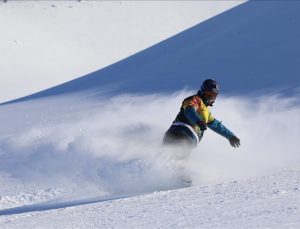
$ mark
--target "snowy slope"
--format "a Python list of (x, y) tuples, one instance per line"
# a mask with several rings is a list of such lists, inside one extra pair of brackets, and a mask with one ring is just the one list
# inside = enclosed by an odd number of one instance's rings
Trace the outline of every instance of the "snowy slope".
[[(1, 183), (0, 216), (1, 228), (33, 228), (90, 227), (95, 228), (112, 226), (123, 229), (125, 222), (128, 227), (190, 227), (222, 227), (235, 228), (236, 223), (242, 227), (264, 228), (268, 226), (272, 228), (280, 227), (295, 228), (299, 227), (299, 166), (300, 162), (299, 145), (300, 130), (294, 126), (299, 126), (300, 108), (293, 98), (263, 97), (256, 101), (257, 109), (249, 113), (249, 107), (253, 106), (253, 101), (242, 98), (220, 98), (214, 113), (225, 121), (242, 139), (242, 147), (234, 151), (225, 140), (209, 131), (198, 149), (192, 152), (190, 159), (184, 162), (173, 157), (175, 152), (164, 152), (160, 145), (162, 135), (177, 112), (180, 100), (193, 92), (188, 91), (171, 95), (126, 96), (114, 97), (107, 101), (100, 100), (92, 101), (74, 96), (39, 100), (2, 106), (0, 117), (3, 124), (1, 130), (0, 179)], [(184, 173), (192, 177), (194, 187), (190, 189), (177, 189), (183, 187), (180, 181), (181, 171), (176, 168), (186, 165)], [(282, 111), (277, 111), (273, 105), (280, 102)], [(294, 122), (287, 122), (281, 117), (288, 117)], [(142, 102), (148, 105), (140, 109)], [(226, 107), (233, 107), (229, 111)], [(175, 191), (158, 192), (165, 190)]]
[(25, 98), (25, 99), (36, 98), (52, 95), (83, 91), (84, 90), (95, 90), (99, 93), (119, 94), (124, 93), (149, 93), (179, 90), (185, 87), (197, 89), (205, 76), (212, 76), (221, 82), (223, 92), (237, 93), (241, 94), (255, 92), (262, 90), (279, 90), (299, 88), (300, 84), (299, 77), (294, 76), (300, 71), (299, 47), (300, 33), (298, 28), (300, 19), (299, 13), (300, 7), (300, 2), (296, 1), (283, 2), (279, 1), (270, 2), (266, 1), (249, 1), (181, 33), (122, 61), (88, 75)]
[(242, 3), (244, 1), (227, 1), (221, 2), (205, 1), (86, 1), (9, 1), (5, 3), (0, 0), (0, 61), (2, 65), (0, 69), (0, 102), (18, 98), (60, 84), (109, 65), (127, 57), (200, 22)]
[[(0, 228), (184, 228), (299, 228), (300, 180), (300, 155), (299, 151), (300, 121), (299, 95), (296, 90), (290, 95), (273, 92), (267, 94), (268, 86), (282, 90), (286, 87), (299, 87), (299, 81), (294, 75), (297, 71), (298, 30), (294, 30), (299, 18), (297, 11), (299, 6), (298, 2), (258, 2), (246, 3), (140, 53), (92, 74), (15, 102), (0, 106)], [(242, 147), (234, 150), (226, 140), (208, 130), (199, 147), (188, 155), (184, 152), (161, 148), (161, 138), (177, 113), (182, 99), (196, 92), (183, 86), (198, 87), (203, 78), (198, 70), (198, 66), (207, 67), (202, 73), (215, 75), (221, 82), (223, 92), (228, 92), (236, 85), (245, 92), (252, 91), (252, 96), (234, 89), (234, 96), (225, 93), (220, 96), (212, 110), (213, 114), (242, 139)], [(183, 189), (182, 179), (185, 175), (193, 179), (193, 187)], [(281, 34), (268, 43), (277, 30), (275, 24), (281, 22)], [(240, 77), (239, 73), (249, 65), (252, 71), (244, 71), (252, 80)], [(285, 80), (278, 76), (284, 68), (288, 69)], [(289, 58), (278, 57), (277, 52), (289, 54)], [(265, 55), (255, 56), (255, 50), (263, 50)], [(176, 81), (185, 71), (191, 74), (181, 77), (182, 81)], [(218, 60), (220, 68), (215, 68), (214, 57)], [(238, 30), (249, 28), (239, 35)], [(270, 75), (275, 76), (274, 80), (270, 81)], [(260, 88), (264, 90), (264, 94), (259, 93)], [(210, 52), (211, 58), (205, 59)], [(253, 91), (254, 84), (258, 87)], [(267, 69), (269, 74), (263, 74)]]
[[(6, 228), (298, 228), (300, 224), (300, 170), (295, 168), (294, 170), (285, 170), (263, 177), (256, 177), (249, 180), (225, 182), (215, 185), (202, 186), (154, 193), (128, 198), (112, 200), (94, 200), (95, 203), (81, 205), (65, 208), (69, 202), (50, 206), (52, 204), (36, 205), (0, 211), (4, 215), (0, 219), (0, 223)], [(45, 209), (48, 211), (39, 211)]]

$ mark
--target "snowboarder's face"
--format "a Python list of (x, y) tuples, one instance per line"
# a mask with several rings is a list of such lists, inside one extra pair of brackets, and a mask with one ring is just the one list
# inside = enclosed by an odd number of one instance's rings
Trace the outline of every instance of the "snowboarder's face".
[(203, 93), (203, 97), (205, 100), (206, 105), (208, 106), (212, 106), (215, 101), (217, 97), (217, 94), (212, 92), (204, 91)]

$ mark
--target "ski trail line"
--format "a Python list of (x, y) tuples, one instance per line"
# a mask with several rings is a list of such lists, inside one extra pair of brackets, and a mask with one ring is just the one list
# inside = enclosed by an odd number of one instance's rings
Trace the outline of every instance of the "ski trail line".
[(142, 194), (135, 195), (133, 194), (131, 195), (124, 195), (106, 196), (89, 198), (73, 200), (63, 201), (53, 201), (38, 204), (26, 205), (19, 207), (11, 208), (0, 210), (0, 216), (8, 215), (12, 215), (25, 213), (41, 211), (53, 210), (58, 209), (71, 207), (76, 206), (89, 204), (102, 202), (114, 200), (127, 198), (130, 197), (142, 195)]
[[(54, 200), (47, 202), (36, 204), (20, 206), (20, 207), (9, 208), (0, 210), (0, 216), (11, 215), (21, 214), (25, 213), (43, 211), (59, 209), (72, 207), (75, 206), (85, 205), (89, 204), (98, 203), (102, 202), (115, 200), (128, 198), (131, 197), (136, 197), (149, 194), (154, 192), (141, 192), (139, 193), (134, 193), (119, 195), (102, 196), (87, 198), (68, 200)], [(170, 190), (174, 190), (191, 187), (189, 186), (179, 186), (175, 188), (167, 189), (157, 190), (158, 192)]]

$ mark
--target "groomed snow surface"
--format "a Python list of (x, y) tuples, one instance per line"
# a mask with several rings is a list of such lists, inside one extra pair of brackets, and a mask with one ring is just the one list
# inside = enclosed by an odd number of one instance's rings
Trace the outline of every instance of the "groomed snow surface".
[(127, 198), (122, 198), (114, 200), (98, 200), (91, 204), (65, 208), (63, 204), (54, 210), (40, 211), (41, 206), (30, 206), (26, 209), (16, 208), (9, 211), (1, 211), (1, 214), (9, 214), (0, 218), (3, 228), (299, 228), (300, 222), (300, 167), (292, 170), (283, 170), (268, 176), (254, 178), (242, 181), (224, 182), (219, 184), (164, 191)]

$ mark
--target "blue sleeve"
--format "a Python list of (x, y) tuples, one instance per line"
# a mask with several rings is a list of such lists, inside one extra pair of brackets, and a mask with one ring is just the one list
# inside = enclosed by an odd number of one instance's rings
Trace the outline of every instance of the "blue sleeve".
[(189, 120), (192, 125), (195, 125), (200, 119), (201, 121), (201, 119), (194, 108), (192, 107), (187, 107), (186, 109), (185, 107), (184, 113), (185, 117)]
[(233, 136), (235, 135), (228, 129), (219, 121), (216, 119), (214, 119), (214, 121), (208, 124), (208, 127), (212, 130), (224, 137), (228, 139), (229, 139)]

